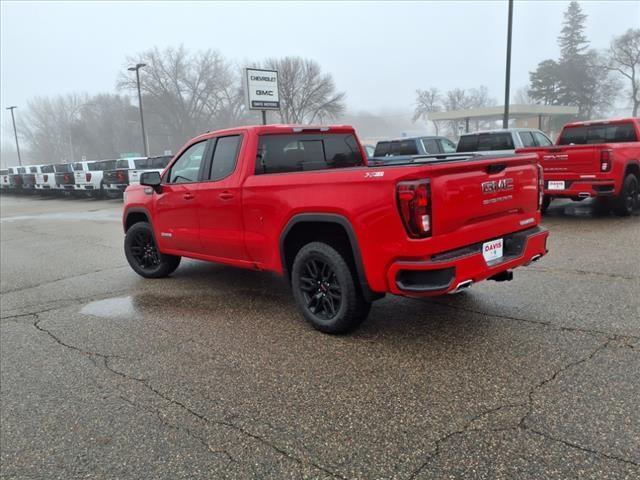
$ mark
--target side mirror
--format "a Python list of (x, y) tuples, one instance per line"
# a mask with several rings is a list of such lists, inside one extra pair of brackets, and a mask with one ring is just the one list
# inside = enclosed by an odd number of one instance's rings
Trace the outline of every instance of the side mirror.
[(145, 186), (149, 186), (153, 188), (157, 193), (161, 193), (161, 176), (159, 172), (154, 171), (150, 172), (145, 172), (141, 173), (140, 178), (140, 184)]

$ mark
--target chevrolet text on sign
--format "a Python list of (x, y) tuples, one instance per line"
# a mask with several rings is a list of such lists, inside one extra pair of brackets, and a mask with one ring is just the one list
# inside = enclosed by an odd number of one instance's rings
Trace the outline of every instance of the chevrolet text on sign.
[(279, 104), (278, 87), (277, 71), (246, 68), (246, 79), (249, 109), (260, 110), (278, 110), (280, 106)]

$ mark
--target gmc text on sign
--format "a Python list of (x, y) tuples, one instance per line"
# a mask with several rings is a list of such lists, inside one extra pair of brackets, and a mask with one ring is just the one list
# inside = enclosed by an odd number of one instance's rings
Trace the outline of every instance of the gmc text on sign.
[(248, 68), (246, 70), (246, 83), (249, 109), (256, 110), (278, 110), (280, 106), (279, 104), (278, 85), (277, 71)]

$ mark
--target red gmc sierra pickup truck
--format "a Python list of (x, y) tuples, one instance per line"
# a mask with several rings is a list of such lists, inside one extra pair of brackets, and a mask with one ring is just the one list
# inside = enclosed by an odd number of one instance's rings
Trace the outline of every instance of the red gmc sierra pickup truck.
[(640, 203), (640, 119), (636, 118), (624, 119), (589, 121), (566, 124), (553, 147), (535, 147), (518, 149), (515, 153), (537, 153), (544, 172), (545, 185), (543, 211), (547, 208), (553, 198), (570, 198), (578, 200), (595, 196), (604, 206), (611, 209), (619, 216), (629, 216)]
[(454, 293), (484, 279), (511, 280), (513, 268), (533, 263), (546, 253), (547, 230), (539, 226), (542, 195), (542, 174), (535, 155), (487, 157), (430, 155), (413, 157), (404, 164), (370, 167), (352, 126), (307, 127), (274, 125), (242, 127), (204, 134), (188, 142), (163, 171), (142, 173), (139, 185), (126, 188), (123, 217), (125, 257), (140, 276), (156, 278), (172, 274), (184, 257), (279, 273), (290, 282), (295, 300), (306, 319), (317, 329), (331, 333), (347, 332), (367, 317), (372, 301), (388, 293), (416, 297)]

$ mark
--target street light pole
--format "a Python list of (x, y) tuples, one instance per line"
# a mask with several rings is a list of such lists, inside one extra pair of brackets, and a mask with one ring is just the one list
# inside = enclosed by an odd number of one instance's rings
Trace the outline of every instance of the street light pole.
[(11, 111), (12, 120), (17, 151), (19, 166), (22, 166), (21, 158), (18, 139), (16, 127), (14, 113), (14, 109), (18, 108), (16, 106), (11, 106), (6, 108), (6, 109)]
[(139, 105), (140, 117), (142, 134), (143, 140), (144, 156), (147, 157), (149, 156), (148, 142), (145, 130), (143, 111), (143, 104), (142, 100), (140, 82), (139, 69), (147, 65), (143, 63), (138, 63), (133, 67), (129, 67), (128, 70), (131, 71), (135, 71), (136, 75), (137, 89), (138, 93)]
[(508, 0), (508, 26), (507, 45), (506, 64), (505, 87), (505, 99), (504, 108), (503, 127), (504, 129), (508, 128), (509, 114), (510, 90), (510, 81), (511, 59), (512, 30), (513, 8), (513, 0)]

